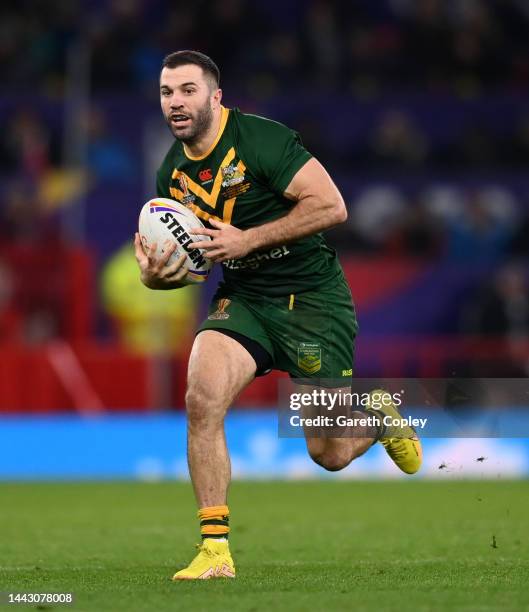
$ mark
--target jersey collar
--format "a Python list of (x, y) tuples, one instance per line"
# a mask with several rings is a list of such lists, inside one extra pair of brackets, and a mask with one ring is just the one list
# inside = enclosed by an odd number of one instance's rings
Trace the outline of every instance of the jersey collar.
[(192, 156), (184, 143), (183, 147), (183, 151), (187, 158), (193, 161), (199, 161), (204, 159), (211, 153), (218, 143), (224, 132), (227, 122), (229, 115), (229, 109), (228, 109), (221, 105), (221, 119), (218, 132), (213, 142), (209, 148), (206, 152), (199, 156)]

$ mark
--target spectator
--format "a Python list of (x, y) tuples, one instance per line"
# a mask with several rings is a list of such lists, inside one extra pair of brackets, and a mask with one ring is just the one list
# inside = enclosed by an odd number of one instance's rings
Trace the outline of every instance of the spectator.
[(400, 165), (401, 167), (416, 166), (425, 161), (428, 151), (428, 145), (424, 136), (414, 124), (410, 116), (402, 111), (390, 111), (383, 114), (380, 118), (368, 145), (368, 151), (367, 158), (370, 164), (374, 165), (378, 168), (383, 167)]
[(0, 211), (0, 236), (4, 242), (13, 243), (38, 243), (56, 241), (59, 236), (59, 230), (57, 216), (51, 211), (46, 210), (39, 193), (38, 185), (33, 184), (29, 181), (18, 180), (10, 183), (3, 196)]
[(461, 216), (449, 221), (447, 227), (445, 250), (445, 255), (449, 260), (468, 263), (492, 264), (498, 262), (506, 254), (513, 231), (512, 224), (508, 218), (501, 218), (494, 215), (490, 208), (486, 206), (482, 196), (478, 193), (471, 193)]
[(494, 355), (488, 355), (489, 361), (488, 370), (482, 365), (479, 371), (480, 375), (506, 376), (513, 377), (527, 376), (529, 369), (527, 345), (529, 338), (529, 286), (526, 267), (515, 263), (509, 263), (499, 269), (492, 281), (484, 285), (477, 293), (464, 310), (462, 322), (464, 332), (487, 337), (506, 342), (499, 358), (494, 359)]
[(114, 183), (127, 183), (131, 181), (138, 171), (135, 162), (127, 148), (116, 138), (108, 128), (104, 113), (100, 110), (93, 108), (83, 118), (82, 124), (86, 133), (87, 143), (86, 158), (87, 166), (92, 178), (98, 181), (110, 181)]
[(4, 168), (12, 172), (14, 171), (28, 179), (36, 181), (51, 167), (52, 163), (57, 157), (56, 143), (53, 135), (47, 123), (37, 111), (26, 109), (21, 109), (14, 112), (4, 125), (1, 149), (1, 154)]
[(469, 328), (476, 333), (485, 335), (502, 337), (517, 340), (529, 339), (529, 287), (526, 270), (521, 266), (514, 264), (509, 264), (499, 269), (492, 282), (484, 287), (475, 302), (472, 319)]
[(139, 278), (138, 269), (131, 244), (127, 243), (112, 256), (105, 266), (102, 275), (102, 291), (105, 308), (115, 324), (119, 339), (125, 347), (136, 353), (145, 354), (175, 355), (184, 354), (188, 351), (194, 334), (197, 314), (198, 287), (183, 288), (176, 291), (153, 291), (144, 287)]

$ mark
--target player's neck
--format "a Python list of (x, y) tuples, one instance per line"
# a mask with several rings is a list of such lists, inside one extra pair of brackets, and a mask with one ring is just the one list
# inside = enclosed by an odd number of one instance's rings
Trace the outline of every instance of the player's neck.
[(222, 120), (224, 112), (222, 106), (221, 106), (213, 112), (213, 119), (209, 128), (205, 134), (197, 141), (191, 144), (184, 144), (184, 150), (188, 156), (194, 158), (201, 157), (212, 149), (217, 140), (222, 127)]

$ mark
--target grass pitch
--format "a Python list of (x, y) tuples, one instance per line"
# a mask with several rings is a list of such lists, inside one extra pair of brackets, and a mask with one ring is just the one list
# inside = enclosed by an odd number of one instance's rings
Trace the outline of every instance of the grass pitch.
[[(469, 481), (415, 482), (279, 482), (233, 483), (230, 496), (232, 534), (231, 546), (238, 572), (236, 580), (171, 583), (171, 574), (191, 560), (199, 534), (190, 484), (179, 483), (0, 484), (0, 591), (73, 592), (77, 601), (72, 607), (54, 604), (53, 609), (99, 611), (228, 610), (232, 611), (365, 610), (529, 610), (529, 555), (528, 482), (480, 482)], [(52, 609), (50, 605), (33, 606), (38, 609)]]

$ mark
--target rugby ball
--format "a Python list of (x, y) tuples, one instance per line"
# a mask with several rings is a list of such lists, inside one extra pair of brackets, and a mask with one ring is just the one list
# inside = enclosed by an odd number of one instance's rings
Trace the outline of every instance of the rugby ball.
[(210, 241), (210, 237), (205, 235), (189, 234), (189, 229), (205, 227), (201, 220), (188, 208), (175, 200), (164, 198), (154, 198), (145, 203), (140, 213), (139, 220), (139, 234), (144, 248), (150, 248), (156, 242), (156, 256), (160, 257), (165, 251), (167, 241), (170, 240), (176, 244), (177, 248), (171, 256), (167, 265), (171, 265), (185, 253), (187, 257), (186, 262), (189, 272), (184, 280), (184, 284), (194, 284), (204, 282), (207, 278), (213, 263), (205, 257), (205, 251), (200, 249), (189, 249), (189, 243), (201, 241)]

